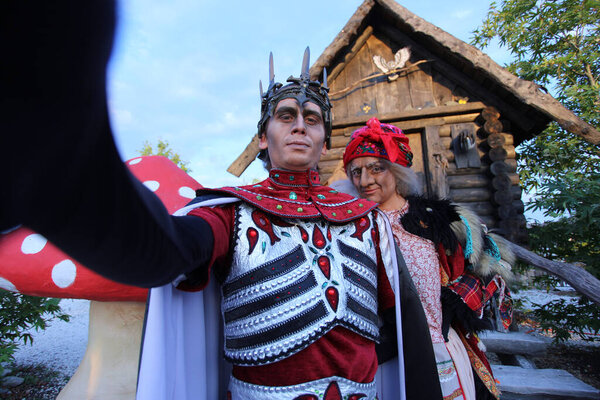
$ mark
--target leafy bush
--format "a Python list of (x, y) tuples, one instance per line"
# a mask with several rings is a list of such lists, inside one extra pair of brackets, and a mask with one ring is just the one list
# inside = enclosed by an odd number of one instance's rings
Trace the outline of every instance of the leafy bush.
[[(32, 328), (36, 330), (43, 330), (47, 328), (49, 322), (54, 318), (58, 318), (64, 321), (69, 321), (69, 315), (63, 313), (59, 305), (60, 299), (28, 296), (26, 295), (0, 290), (0, 362), (12, 361), (14, 353), (20, 344), (33, 344), (33, 336), (27, 331)], [(0, 364), (0, 375), (2, 368)]]
[(554, 341), (557, 342), (568, 340), (572, 334), (576, 334), (584, 340), (589, 341), (599, 340), (598, 335), (600, 328), (600, 307), (585, 297), (581, 297), (577, 303), (571, 303), (563, 299), (554, 300), (544, 305), (532, 303), (536, 307), (533, 311), (533, 315), (540, 323), (541, 330), (554, 332)]

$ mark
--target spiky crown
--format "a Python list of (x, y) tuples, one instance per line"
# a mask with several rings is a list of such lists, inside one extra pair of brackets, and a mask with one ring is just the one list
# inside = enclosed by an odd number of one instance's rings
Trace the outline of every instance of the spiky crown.
[(323, 73), (323, 83), (311, 80), (309, 72), (310, 51), (307, 46), (304, 55), (301, 74), (299, 78), (291, 76), (287, 79), (288, 84), (284, 85), (274, 81), (273, 54), (270, 54), (269, 67), (269, 76), (270, 82), (267, 91), (263, 93), (262, 82), (259, 83), (261, 96), (261, 117), (258, 123), (258, 134), (260, 138), (264, 134), (266, 127), (266, 123), (273, 113), (279, 101), (288, 98), (294, 98), (302, 105), (309, 101), (318, 105), (322, 111), (325, 129), (325, 139), (328, 150), (330, 147), (330, 139), (332, 127), (331, 118), (331, 105), (328, 94), (329, 89), (327, 86), (327, 74), (325, 69)]

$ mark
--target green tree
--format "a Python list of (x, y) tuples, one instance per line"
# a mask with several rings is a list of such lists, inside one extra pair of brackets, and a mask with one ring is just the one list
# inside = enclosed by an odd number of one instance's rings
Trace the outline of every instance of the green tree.
[[(13, 359), (13, 355), (20, 344), (33, 343), (33, 337), (28, 331), (32, 328), (36, 330), (45, 330), (49, 322), (55, 317), (65, 321), (69, 321), (69, 316), (61, 311), (59, 304), (60, 299), (29, 296), (0, 289), (0, 362), (5, 362)], [(0, 364), (0, 377), (2, 372), (2, 367)]]
[[(484, 48), (494, 39), (510, 51), (515, 59), (506, 68), (520, 77), (550, 88), (553, 95), (566, 107), (596, 128), (600, 128), (600, 0), (504, 0), (499, 4), (492, 1), (487, 17), (475, 32), (472, 44)], [(544, 256), (572, 262), (582, 262), (587, 270), (600, 278), (600, 148), (568, 133), (553, 122), (543, 133), (519, 146), (519, 174), (525, 190), (535, 195), (527, 208), (543, 210), (546, 216), (554, 218), (551, 222), (533, 226), (530, 231), (532, 249)], [(550, 314), (559, 315), (561, 309), (566, 315), (574, 310), (555, 304), (540, 310), (535, 314), (548, 321)], [(597, 310), (591, 312), (588, 307), (598, 307), (582, 301), (582, 315), (598, 315)]]
[(145, 141), (141, 150), (138, 150), (139, 154), (143, 156), (154, 155), (164, 156), (168, 158), (184, 171), (189, 174), (193, 171), (188, 167), (189, 162), (181, 160), (180, 155), (171, 149), (168, 142), (161, 139), (159, 139), (155, 150), (151, 144), (147, 141)]

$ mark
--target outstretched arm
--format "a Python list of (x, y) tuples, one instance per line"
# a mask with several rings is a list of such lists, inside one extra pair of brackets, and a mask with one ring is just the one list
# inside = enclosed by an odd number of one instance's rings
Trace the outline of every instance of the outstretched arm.
[(148, 287), (163, 284), (208, 262), (211, 257), (213, 238), (209, 225), (200, 218), (190, 217), (171, 218), (158, 199), (126, 170), (113, 142), (106, 102), (106, 69), (112, 46), (116, 16), (115, 2), (109, 0), (24, 2), (17, 0), (2, 3), (0, 15), (0, 50), (3, 60), (0, 69), (0, 131), (2, 135), (2, 156), (0, 160), (3, 189), (0, 199), (0, 231), (22, 223), (42, 234), (81, 263), (114, 280)]

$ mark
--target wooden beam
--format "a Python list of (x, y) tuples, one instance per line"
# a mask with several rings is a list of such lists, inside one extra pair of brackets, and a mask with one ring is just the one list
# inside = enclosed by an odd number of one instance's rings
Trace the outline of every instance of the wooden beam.
[[(414, 126), (422, 127), (430, 125), (441, 125), (462, 122), (471, 122), (478, 118), (481, 110), (485, 108), (485, 104), (481, 102), (473, 102), (469, 103), (449, 106), (433, 107), (416, 110), (416, 109), (394, 113), (384, 114), (378, 115), (377, 118), (382, 122), (404, 122), (409, 123), (409, 120), (413, 120)], [(333, 128), (336, 129), (357, 125), (364, 125), (371, 116), (360, 116), (356, 117), (346, 118), (342, 120), (332, 120)]]
[(356, 55), (367, 41), (373, 32), (373, 28), (371, 26), (367, 26), (363, 32), (356, 40), (348, 52), (344, 57), (342, 61), (333, 68), (328, 76), (328, 81), (333, 82), (334, 80), (345, 67)]
[(429, 126), (425, 128), (425, 144), (424, 148), (427, 161), (426, 166), (426, 171), (429, 173), (430, 193), (439, 198), (446, 198), (449, 192), (449, 188), (446, 175), (446, 167), (448, 163), (444, 156), (444, 152), (440, 144), (440, 140), (438, 132), (440, 126)]
[(239, 177), (245, 170), (256, 158), (259, 152), (260, 151), (258, 147), (259, 140), (257, 134), (255, 134), (250, 142), (245, 149), (232, 164), (228, 167), (227, 171), (236, 176)]
[(600, 281), (584, 269), (573, 264), (555, 261), (544, 258), (514, 243), (509, 242), (510, 247), (514, 254), (521, 260), (556, 276), (565, 281), (580, 293), (586, 296), (597, 304), (600, 304)]

